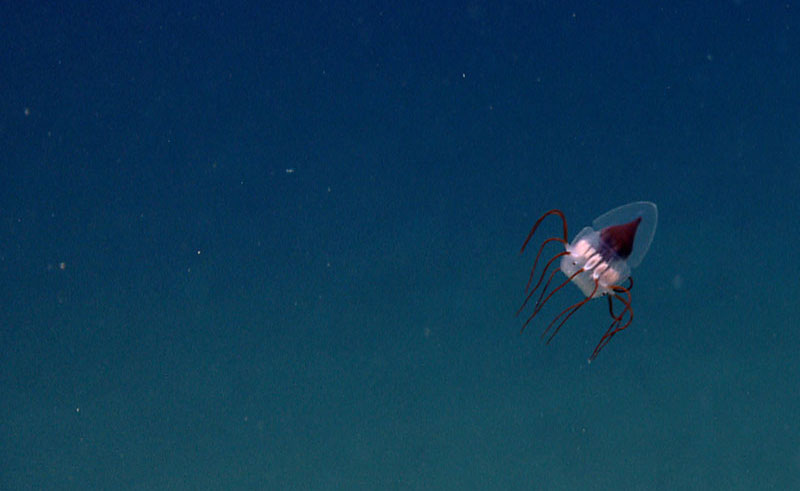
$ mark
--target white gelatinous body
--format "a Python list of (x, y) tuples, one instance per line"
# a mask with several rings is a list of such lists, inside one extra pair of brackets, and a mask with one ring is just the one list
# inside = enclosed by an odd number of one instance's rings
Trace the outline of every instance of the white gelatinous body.
[[(594, 298), (612, 293), (611, 286), (620, 284), (630, 276), (631, 268), (639, 264), (648, 250), (653, 238), (657, 222), (657, 206), (650, 202), (636, 202), (619, 207), (604, 214), (593, 221), (593, 227), (584, 227), (566, 248), (569, 253), (561, 258), (560, 270), (579, 287), (585, 296)], [(603, 241), (601, 231), (605, 228), (630, 222), (642, 218), (636, 230), (632, 249), (627, 258), (619, 257), (613, 247)]]

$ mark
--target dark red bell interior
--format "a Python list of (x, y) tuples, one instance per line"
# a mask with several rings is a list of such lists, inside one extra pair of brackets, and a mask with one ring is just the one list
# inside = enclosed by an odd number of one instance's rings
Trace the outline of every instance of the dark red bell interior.
[(642, 218), (639, 217), (632, 221), (624, 224), (606, 227), (600, 231), (600, 237), (604, 244), (614, 250), (619, 257), (626, 260), (632, 252), (635, 235)]

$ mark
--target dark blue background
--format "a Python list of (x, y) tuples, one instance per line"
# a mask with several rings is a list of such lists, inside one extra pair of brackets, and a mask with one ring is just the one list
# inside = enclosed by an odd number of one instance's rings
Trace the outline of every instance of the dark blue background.
[[(409, 2), (156, 3), (82, 4), (7, 2), (0, 8), (0, 487), (4, 489), (577, 489), (787, 489), (800, 485), (800, 346), (797, 255), (800, 174), (800, 4), (743, 1), (669, 3), (477, 2)], [(640, 199), (658, 203), (661, 221), (648, 257), (635, 272), (634, 322), (590, 365), (585, 362), (610, 321), (604, 302), (594, 302), (575, 315), (548, 347), (538, 337), (548, 318), (581, 296), (575, 287), (562, 294), (522, 336), (515, 316), (533, 257), (517, 253), (535, 218), (554, 206), (565, 211), (572, 235), (610, 208)], [(542, 236), (558, 232), (554, 220)]]

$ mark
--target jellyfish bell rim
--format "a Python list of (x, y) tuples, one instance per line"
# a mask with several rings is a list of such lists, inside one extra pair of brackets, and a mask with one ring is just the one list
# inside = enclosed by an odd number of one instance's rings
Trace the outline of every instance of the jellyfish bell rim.
[(627, 259), (627, 263), (630, 268), (638, 266), (644, 258), (652, 242), (657, 226), (658, 212), (657, 207), (654, 203), (647, 201), (636, 201), (613, 209), (597, 217), (592, 223), (592, 228), (598, 232), (606, 227), (628, 223), (640, 217), (642, 220), (638, 227), (634, 241), (633, 248)]

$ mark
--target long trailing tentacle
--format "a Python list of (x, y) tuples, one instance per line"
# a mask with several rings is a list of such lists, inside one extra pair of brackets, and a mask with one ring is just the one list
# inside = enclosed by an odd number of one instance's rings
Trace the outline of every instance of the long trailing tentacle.
[[(548, 243), (556, 241), (561, 243), (565, 246), (568, 245), (567, 239), (568, 235), (566, 220), (562, 212), (557, 209), (552, 209), (545, 213), (537, 219), (525, 240), (520, 250), (520, 254), (522, 254), (535, 233), (539, 226), (545, 218), (551, 215), (556, 215), (561, 218), (562, 224), (562, 237), (551, 237), (542, 242), (537, 253), (525, 290), (527, 294), (533, 279), (538, 262), (544, 249)], [(552, 258), (548, 263), (537, 285), (539, 285), (547, 269), (555, 258)]]
[[(560, 217), (562, 224), (562, 237), (557, 236), (548, 238), (541, 243), (535, 258), (525, 289), (526, 296), (524, 301), (515, 314), (519, 315), (542, 284), (546, 275), (555, 261), (569, 252), (563, 251), (550, 258), (546, 264), (536, 284), (531, 289), (531, 285), (540, 259), (547, 244), (554, 242), (558, 242), (565, 246), (569, 245), (567, 241), (568, 233), (566, 221), (564, 214), (559, 209), (551, 209), (538, 218), (531, 229), (520, 250), (520, 254), (524, 252), (528, 244), (543, 221), (549, 216), (554, 215)], [(555, 273), (560, 269), (556, 268), (553, 272), (544, 287), (534, 309), (534, 313), (529, 318), (522, 327), (521, 333), (527, 325), (535, 316), (541, 308), (543, 298)]]
[[(613, 303), (611, 299), (616, 298), (620, 300), (625, 304), (624, 300), (620, 299), (617, 295), (608, 295), (609, 313), (612, 318), (617, 319), (624, 314), (624, 312), (618, 316), (614, 314), (613, 309)], [(633, 286), (633, 281), (632, 277), (628, 277), (629, 284), (627, 287), (628, 293), (629, 298), (630, 296), (630, 291)]]
[[(609, 297), (610, 312), (613, 320), (606, 332), (602, 337), (589, 359), (590, 362), (594, 360), (602, 349), (607, 345), (615, 334), (629, 327), (633, 320), (633, 310), (631, 304), (631, 295), (630, 290), (633, 284), (632, 279), (628, 288), (617, 285), (611, 288), (614, 292), (613, 297), (623, 303), (624, 307), (622, 311), (618, 316), (614, 314), (611, 305), (612, 300)], [(621, 296), (620, 293), (624, 294), (625, 297)], [(627, 320), (624, 318), (627, 313)]]
[(584, 271), (583, 267), (570, 276), (565, 280), (557, 287), (545, 297), (544, 296), (548, 289), (551, 281), (558, 270), (555, 270), (545, 285), (535, 306), (534, 315), (540, 311), (547, 302), (555, 293), (568, 284), (577, 276)]
[(569, 312), (561, 321), (548, 338), (545, 344), (548, 344), (572, 315), (584, 305), (590, 301), (593, 297), (598, 288), (598, 281), (594, 280), (594, 287), (590, 295), (578, 302), (566, 308), (553, 319), (542, 334), (542, 337), (546, 336), (548, 332), (559, 318), (563, 315)]
[(563, 239), (566, 243), (568, 234), (567, 233), (567, 227), (566, 220), (563, 214), (560, 210), (556, 209), (552, 209), (547, 212), (540, 217), (535, 223), (525, 240), (520, 250), (520, 254), (524, 251), (529, 241), (530, 241), (538, 227), (544, 219), (548, 216), (552, 215), (556, 215), (560, 217), (562, 221)]
[[(546, 245), (551, 242), (557, 241), (561, 243), (565, 246), (569, 243), (559, 237), (552, 237), (545, 240), (541, 245), (537, 254), (530, 273), (528, 283), (526, 284), (525, 293), (528, 293), (531, 284), (534, 277), (537, 265), (541, 255)], [(538, 284), (537, 282), (537, 288), (541, 281), (541, 276)], [(548, 269), (546, 265), (545, 270)], [(545, 276), (543, 272), (542, 277)], [(548, 266), (550, 264), (548, 261)]]
[[(542, 282), (548, 270), (553, 262), (557, 259), (569, 253), (567, 251), (563, 251), (550, 259), (543, 270), (541, 275), (538, 281), (534, 287), (530, 292), (527, 292), (527, 287), (526, 289), (527, 295), (522, 305), (518, 310), (516, 315), (518, 315), (525, 307), (530, 299), (535, 293), (538, 289)], [(556, 268), (555, 272), (559, 271)], [(533, 269), (532, 274), (533, 276)], [(538, 301), (537, 304), (538, 307)]]
[(556, 274), (561, 270), (555, 269), (551, 274), (542, 291), (541, 294), (534, 307), (533, 313), (529, 316), (521, 328), (520, 333), (522, 333), (529, 323), (534, 319), (541, 309), (546, 302), (554, 293), (567, 284), (571, 281), (570, 278), (565, 280), (552, 292), (547, 297), (543, 303), (542, 297), (547, 291), (552, 280)]
[[(528, 318), (521, 328), (520, 333), (524, 332), (524, 330), (537, 314), (548, 300), (559, 290), (571, 282), (574, 277), (583, 272), (583, 269), (576, 271), (576, 272), (565, 280), (548, 295), (543, 301), (540, 295), (540, 297), (536, 305), (533, 313)], [(542, 291), (542, 296), (546, 292), (553, 277), (559, 270), (554, 270), (547, 282), (544, 289)]]
[(590, 362), (596, 358), (600, 352), (610, 341), (615, 334), (620, 331), (627, 328), (633, 320), (633, 315), (631, 311), (625, 310), (623, 314), (626, 312), (630, 314), (627, 321), (621, 328), (620, 326), (623, 320), (622, 315), (618, 318), (613, 320), (611, 325), (598, 344), (589, 359)]

